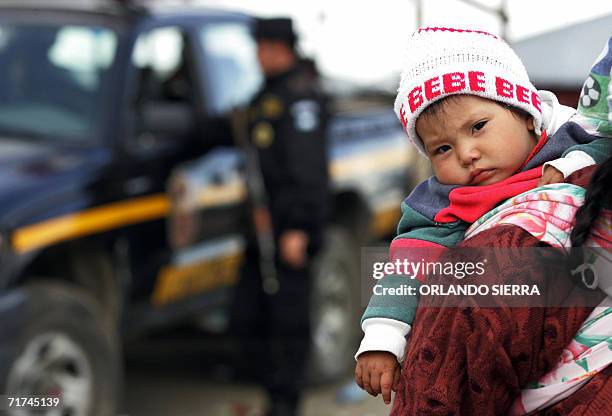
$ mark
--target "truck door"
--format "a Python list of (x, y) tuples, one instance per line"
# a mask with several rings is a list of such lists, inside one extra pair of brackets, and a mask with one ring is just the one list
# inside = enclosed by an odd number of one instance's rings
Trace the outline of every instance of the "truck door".
[(161, 271), (152, 299), (154, 304), (166, 304), (184, 298), (207, 293), (230, 286), (237, 280), (243, 252), (246, 223), (246, 189), (242, 168), (242, 156), (234, 144), (228, 117), (233, 108), (246, 105), (258, 89), (261, 79), (256, 61), (255, 47), (245, 22), (207, 22), (192, 28), (197, 74), (200, 79), (198, 95), (203, 97), (203, 113), (200, 120), (199, 138), (207, 151), (203, 156), (175, 168), (168, 183), (168, 193), (171, 203), (171, 211), (168, 221), (168, 240), (172, 250), (171, 264)]
[(186, 161), (199, 157), (197, 115), (201, 113), (201, 100), (197, 95), (199, 90), (195, 85), (197, 81), (188, 29), (175, 25), (169, 25), (150, 28), (138, 34), (133, 45), (127, 74), (128, 80), (124, 115), (123, 160), (120, 166), (124, 198), (149, 198), (159, 212), (163, 211), (159, 220), (144, 223), (130, 234), (133, 265), (132, 294), (134, 298), (147, 300), (154, 289), (159, 271), (171, 261), (171, 252), (167, 236), (167, 217), (171, 211), (167, 193), (168, 181), (176, 168)]

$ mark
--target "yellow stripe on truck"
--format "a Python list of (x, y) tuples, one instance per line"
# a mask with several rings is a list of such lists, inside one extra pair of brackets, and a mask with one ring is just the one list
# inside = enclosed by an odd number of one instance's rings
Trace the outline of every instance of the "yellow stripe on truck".
[(236, 180), (226, 185), (218, 186), (209, 186), (202, 189), (198, 194), (198, 207), (203, 208), (224, 205), (229, 205), (245, 199), (247, 195), (247, 189), (245, 183), (239, 180)]
[(239, 273), (239, 269), (243, 259), (242, 253), (231, 253), (218, 258), (203, 261), (193, 264), (178, 266), (165, 266), (160, 272), (156, 281), (157, 283), (151, 298), (151, 302), (157, 306), (161, 306), (189, 296), (194, 296), (205, 291), (226, 286), (231, 286), (237, 282)]
[(370, 175), (374, 173), (400, 167), (407, 165), (410, 159), (410, 153), (404, 149), (392, 149), (370, 152), (364, 155), (350, 156), (333, 161), (330, 168), (331, 176), (335, 179), (345, 179), (348, 177), (359, 177), (363, 175)]
[(123, 226), (139, 223), (164, 217), (168, 214), (170, 205), (167, 197), (162, 193), (126, 201), (114, 203), (85, 210), (77, 213), (69, 214), (17, 229), (14, 233), (12, 239), (12, 246), (16, 252), (21, 253), (37, 249), (57, 243), (109, 230)]
[(370, 231), (376, 238), (382, 238), (394, 233), (401, 217), (400, 203), (392, 207), (386, 208), (376, 213), (370, 225)]
[[(166, 194), (155, 194), (148, 196), (142, 197), (92, 208), (79, 212), (65, 215), (20, 228), (13, 233), (12, 242), (13, 249), (18, 253), (22, 253), (49, 246), (53, 244), (110, 230), (124, 226), (136, 224), (165, 217), (170, 213), (171, 205)], [(243, 183), (235, 182), (228, 185), (205, 187), (198, 194), (198, 208), (207, 208), (235, 203), (244, 199), (246, 195), (246, 189)]]

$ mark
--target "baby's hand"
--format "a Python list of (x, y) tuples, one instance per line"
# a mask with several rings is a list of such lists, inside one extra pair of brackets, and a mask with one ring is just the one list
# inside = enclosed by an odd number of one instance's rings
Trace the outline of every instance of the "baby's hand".
[(355, 378), (358, 385), (374, 397), (381, 393), (386, 404), (391, 403), (391, 390), (396, 391), (396, 387), (400, 376), (400, 366), (395, 356), (389, 352), (379, 351), (369, 351), (359, 355), (357, 362), (355, 373)]
[(541, 186), (554, 183), (560, 183), (564, 181), (564, 177), (562, 173), (558, 170), (552, 166), (548, 165), (544, 168), (543, 174), (537, 185), (538, 187)]

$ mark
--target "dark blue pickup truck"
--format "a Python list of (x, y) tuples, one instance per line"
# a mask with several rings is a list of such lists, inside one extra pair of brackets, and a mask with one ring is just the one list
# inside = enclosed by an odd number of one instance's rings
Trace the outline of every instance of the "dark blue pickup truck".
[[(251, 16), (208, 9), (133, 6), (119, 1), (3, 1), (0, 7), (0, 314), (0, 393), (15, 397), (60, 396), (65, 415), (109, 415), (114, 413), (121, 384), (121, 349), (124, 342), (152, 331), (190, 322), (222, 328), (220, 321), (242, 258), (246, 192), (243, 158), (237, 147), (215, 145), (226, 131), (223, 127), (231, 110), (247, 103), (261, 82), (250, 32)], [(410, 187), (428, 173), (417, 156), (409, 148), (387, 100), (337, 96), (329, 132), (330, 169), (334, 188), (334, 213), (325, 248), (317, 262), (311, 371), (323, 380), (343, 375), (353, 352), (359, 312), (359, 246), (394, 233), (400, 202)]]

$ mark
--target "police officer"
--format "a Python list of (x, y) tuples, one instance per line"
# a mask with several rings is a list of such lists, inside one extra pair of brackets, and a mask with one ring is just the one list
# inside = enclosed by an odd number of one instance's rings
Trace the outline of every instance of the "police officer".
[(321, 90), (317, 73), (312, 61), (302, 60), (295, 51), (297, 38), (290, 19), (286, 18), (258, 19), (253, 32), (257, 42), (257, 55), (266, 82), (249, 107), (249, 141), (256, 150), (266, 196), (266, 207), (255, 207), (253, 222), (257, 233), (271, 232), (275, 244), (274, 263), (277, 281), (266, 291), (262, 280), (261, 251), (254, 238), (249, 242), (241, 279), (236, 288), (232, 321), (243, 341), (243, 357), (251, 363), (251, 367), (268, 392), (271, 406), (269, 415), (295, 415), (298, 407), (310, 339), (309, 304), (311, 258), (321, 246), (323, 231), (328, 211), (328, 177), (325, 136), (327, 116), (326, 100)]

